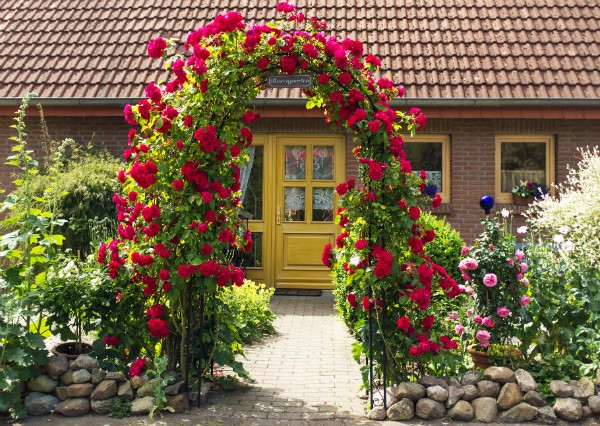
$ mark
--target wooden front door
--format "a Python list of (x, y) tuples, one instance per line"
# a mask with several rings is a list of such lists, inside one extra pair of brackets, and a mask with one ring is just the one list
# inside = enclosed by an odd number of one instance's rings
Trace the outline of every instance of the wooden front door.
[(337, 202), (336, 185), (345, 179), (345, 151), (342, 135), (260, 134), (254, 136), (254, 161), (243, 206), (254, 216), (248, 223), (255, 242), (252, 259), (248, 265), (246, 276), (254, 281), (281, 288), (305, 288), (328, 289), (333, 286), (329, 271), (321, 262), (323, 247), (328, 243), (333, 243), (340, 227), (334, 224)]

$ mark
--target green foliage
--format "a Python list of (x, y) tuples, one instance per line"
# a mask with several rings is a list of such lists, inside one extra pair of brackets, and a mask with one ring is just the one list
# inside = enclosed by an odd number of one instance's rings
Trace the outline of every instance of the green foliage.
[(109, 417), (120, 418), (131, 417), (131, 408), (132, 402), (130, 401), (119, 398), (115, 398), (111, 403), (111, 407), (110, 411), (108, 415)]
[(462, 280), (460, 271), (457, 266), (461, 259), (461, 249), (465, 246), (465, 242), (461, 237), (459, 232), (452, 228), (445, 218), (441, 219), (430, 213), (424, 212), (421, 217), (421, 221), (426, 228), (435, 231), (435, 239), (425, 245), (425, 251), (437, 265), (444, 267), (449, 275), (457, 281)]
[(6, 162), (19, 170), (14, 184), (22, 189), (9, 194), (3, 202), (0, 211), (9, 217), (0, 222), (3, 234), (0, 240), (0, 256), (3, 260), (3, 268), (0, 274), (0, 412), (10, 411), (12, 417), (19, 418), (25, 415), (19, 391), (27, 380), (33, 377), (41, 365), (45, 364), (47, 352), (40, 333), (43, 322), (39, 308), (36, 304), (38, 286), (45, 280), (47, 268), (52, 265), (56, 249), (62, 242), (63, 236), (54, 233), (54, 227), (59, 224), (51, 210), (33, 206), (38, 202), (42, 203), (42, 207), (47, 207), (43, 200), (38, 198), (29, 190), (31, 182), (37, 174), (37, 164), (27, 147), (25, 128), (25, 112), (29, 101), (35, 95), (31, 94), (24, 98), (13, 127), (17, 132), (17, 136), (11, 138), (15, 143), (12, 149), (13, 153)]
[(67, 221), (57, 229), (65, 236), (64, 249), (70, 249), (75, 253), (80, 252), (84, 257), (96, 248), (90, 245), (91, 232), (96, 223), (115, 223), (115, 208), (111, 198), (120, 187), (115, 177), (124, 166), (122, 161), (113, 157), (105, 151), (96, 150), (91, 146), (86, 147), (78, 145), (72, 140), (66, 140), (59, 144), (52, 144), (45, 166), (35, 178), (31, 180), (29, 189), (35, 196), (48, 198), (53, 204), (56, 217)]
[(505, 366), (515, 370), (518, 366), (522, 352), (512, 345), (490, 344), (487, 349), (487, 353), (489, 357), (490, 362), (494, 365), (499, 366)]
[(153, 360), (154, 368), (147, 370), (147, 374), (150, 380), (156, 379), (153, 385), (153, 392), (155, 399), (154, 405), (151, 408), (149, 414), (149, 418), (152, 419), (155, 412), (159, 412), (163, 410), (174, 412), (174, 408), (167, 406), (167, 398), (165, 390), (166, 386), (176, 377), (171, 374), (167, 374), (165, 373), (168, 361), (167, 357), (163, 355)]
[(593, 149), (581, 150), (582, 159), (576, 168), (570, 169), (566, 184), (557, 187), (558, 197), (547, 197), (533, 205), (528, 212), (530, 265), (527, 276), (534, 285), (531, 290), (531, 307), (532, 317), (522, 336), (523, 346), (528, 349), (533, 371), (561, 371), (573, 378), (588, 375), (600, 368), (600, 272), (597, 267), (599, 261), (600, 243), (600, 199), (598, 188), (600, 184), (600, 152), (597, 147)]
[(239, 286), (226, 287), (217, 293), (218, 299), (230, 309), (233, 315), (231, 323), (237, 330), (238, 335), (242, 343), (248, 343), (259, 338), (265, 333), (274, 333), (275, 331), (271, 324), (275, 317), (274, 313), (270, 310), (270, 300), (274, 293), (274, 288), (268, 288), (263, 284), (256, 284), (246, 279), (243, 286)]

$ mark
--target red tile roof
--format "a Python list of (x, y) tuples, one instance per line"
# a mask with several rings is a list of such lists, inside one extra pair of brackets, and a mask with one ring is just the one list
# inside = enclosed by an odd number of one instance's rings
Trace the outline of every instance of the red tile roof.
[[(308, 16), (326, 20), (329, 28), (340, 38), (355, 38), (367, 43), (367, 50), (381, 57), (383, 75), (390, 74), (397, 83), (405, 84), (408, 98), (435, 99), (481, 99), (550, 98), (600, 100), (600, 2), (595, 0), (298, 0), (294, 3)], [(238, 10), (246, 17), (247, 22), (272, 20), (275, 16), (276, 0), (193, 0), (173, 2), (169, 0), (68, 0), (13, 0), (0, 2), (0, 98), (22, 97), (27, 91), (36, 91), (41, 98), (140, 98), (147, 82), (161, 78), (160, 62), (146, 57), (146, 41), (157, 36), (182, 38), (223, 11)], [(281, 91), (275, 95), (281, 97), (298, 97), (296, 93)]]

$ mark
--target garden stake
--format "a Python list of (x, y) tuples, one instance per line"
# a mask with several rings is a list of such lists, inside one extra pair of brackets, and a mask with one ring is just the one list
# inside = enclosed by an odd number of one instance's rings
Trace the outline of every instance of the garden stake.
[(369, 392), (371, 409), (374, 408), (374, 390), (373, 367), (373, 362), (372, 333), (373, 329), (372, 312), (372, 308), (371, 310), (372, 303), (371, 301), (373, 294), (371, 286), (369, 286), (369, 309), (368, 313), (369, 335), (369, 355), (368, 359), (369, 367), (369, 374), (370, 388)]
[(203, 325), (205, 302), (205, 297), (203, 293), (200, 298), (200, 313), (199, 342), (199, 350), (198, 375), (198, 395), (197, 406), (200, 407), (201, 405), (202, 375), (202, 371), (203, 349), (203, 339), (204, 329)]
[(191, 322), (192, 300), (191, 296), (192, 284), (190, 279), (188, 282), (188, 299), (186, 316), (187, 320), (186, 327), (185, 326), (186, 331), (185, 348), (186, 346), (185, 365), (185, 372), (186, 370), (185, 379), (185, 387), (188, 392), (191, 390), (189, 385), (190, 365), (190, 336), (191, 328), (190, 326)]

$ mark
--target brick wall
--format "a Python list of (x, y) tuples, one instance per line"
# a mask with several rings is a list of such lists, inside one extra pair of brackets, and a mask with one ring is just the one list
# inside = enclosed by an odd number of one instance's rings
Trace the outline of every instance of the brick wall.
[[(483, 214), (477, 203), (482, 195), (494, 195), (495, 137), (496, 133), (546, 133), (556, 135), (556, 175), (559, 182), (565, 179), (568, 164), (575, 166), (577, 162), (577, 147), (600, 144), (600, 120), (523, 119), (519, 120), (485, 119), (432, 119), (428, 121), (427, 132), (449, 134), (451, 138), (451, 204), (442, 210), (449, 221), (468, 242), (481, 231), (479, 221)], [(93, 141), (118, 156), (126, 145), (128, 127), (121, 117), (53, 117), (46, 118), (50, 135), (55, 141), (70, 137), (79, 142)], [(264, 118), (253, 125), (254, 132), (304, 132), (321, 133), (330, 131), (322, 118)], [(9, 155), (12, 143), (6, 139), (16, 133), (8, 127), (13, 123), (12, 117), (0, 117), (0, 157), (4, 159)], [(39, 119), (29, 117), (27, 131), (31, 149), (41, 154)], [(357, 177), (357, 164), (351, 152), (353, 147), (352, 136), (347, 134), (347, 177)], [(0, 183), (4, 189), (10, 189), (10, 169), (3, 165), (0, 169)], [(514, 208), (509, 205), (497, 207)], [(516, 225), (522, 224), (518, 219)]]

